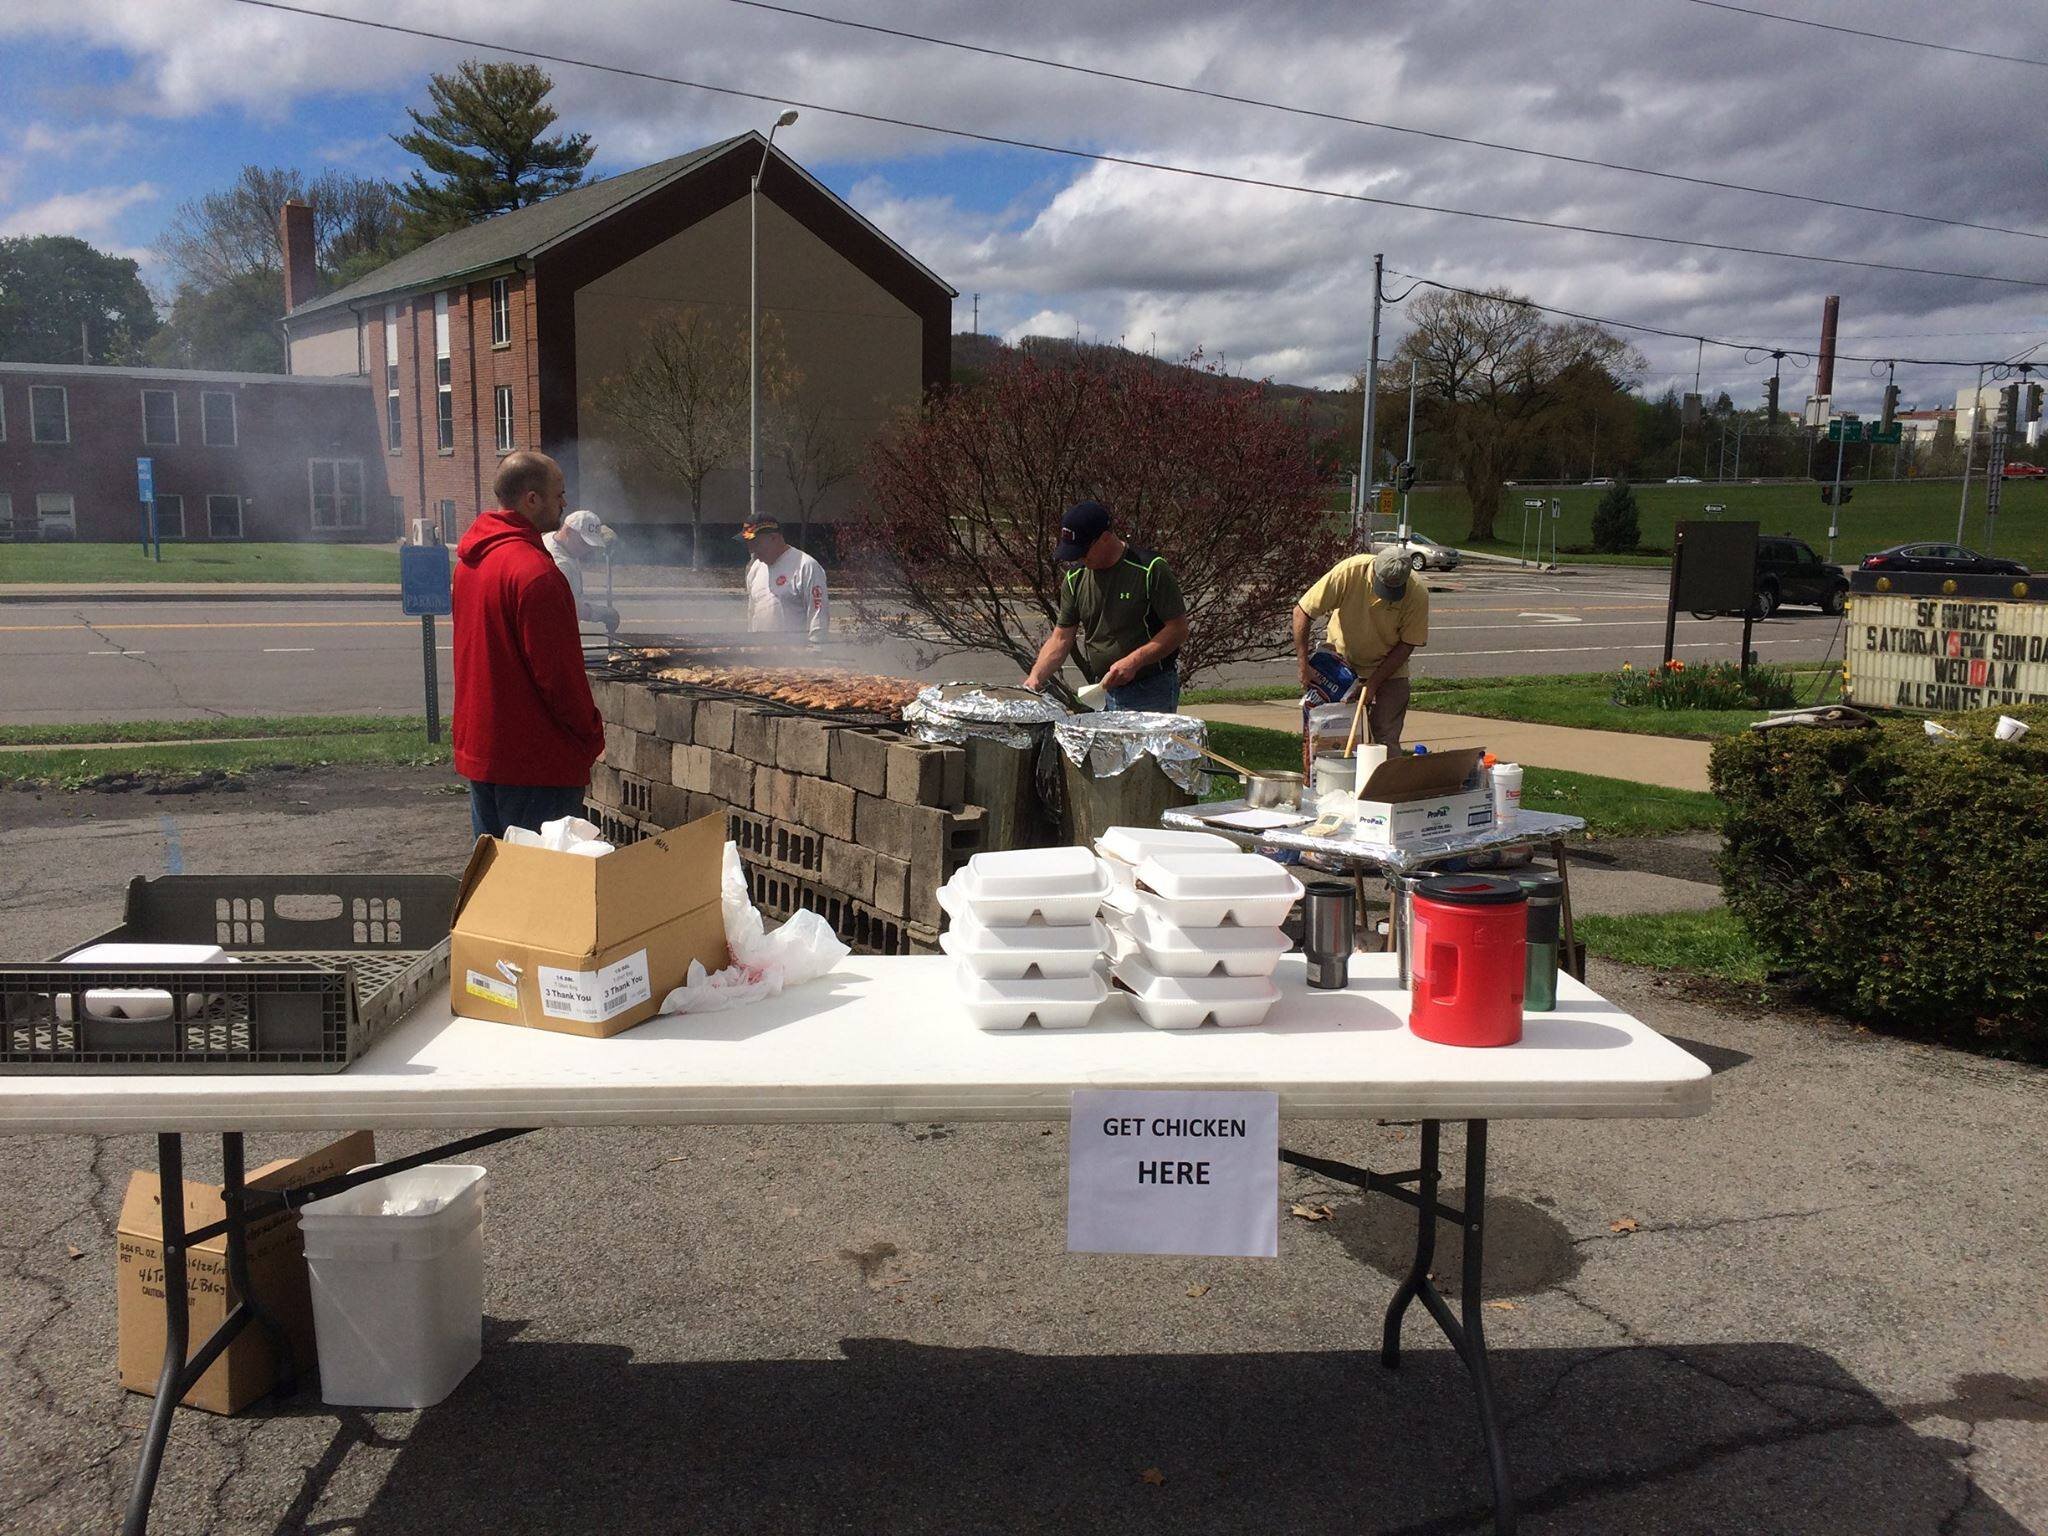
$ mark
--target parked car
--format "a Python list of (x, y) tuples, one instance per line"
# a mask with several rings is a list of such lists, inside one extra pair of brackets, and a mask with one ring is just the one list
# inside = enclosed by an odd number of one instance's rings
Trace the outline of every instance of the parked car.
[(1695, 485), (1703, 483), (1698, 477), (1680, 475), (1678, 476), (1668, 477), (1664, 483), (1668, 485)]
[(1842, 613), (1849, 586), (1848, 578), (1841, 569), (1822, 560), (1804, 541), (1788, 536), (1765, 536), (1758, 539), (1756, 614), (1765, 619), (1786, 603), (1817, 607), (1830, 615)]
[(1582, 487), (1604, 487), (1611, 486), (1614, 482), (1610, 477), (1598, 477), (1581, 482)]
[(1398, 536), (1390, 534), (1375, 535), (1372, 540), (1373, 552), (1404, 546), (1412, 557), (1417, 568), (1427, 571), (1443, 571), (1456, 569), (1461, 563), (1461, 551), (1419, 534), (1411, 533), (1404, 543)]
[(2007, 461), (2003, 468), (2003, 474), (2006, 479), (2048, 477), (2048, 468), (2038, 465), (2021, 461)]
[(1865, 556), (1861, 563), (1862, 569), (1898, 572), (1964, 575), (2029, 575), (2029, 568), (2018, 562), (1991, 557), (1954, 544), (1922, 543), (1896, 546)]

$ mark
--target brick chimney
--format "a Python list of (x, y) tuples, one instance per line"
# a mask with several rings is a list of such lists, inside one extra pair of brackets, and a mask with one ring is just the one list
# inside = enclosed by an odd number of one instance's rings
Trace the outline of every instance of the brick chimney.
[(317, 281), (314, 226), (314, 209), (310, 204), (288, 200), (280, 209), (279, 234), (283, 257), (284, 295), (287, 313), (315, 297)]

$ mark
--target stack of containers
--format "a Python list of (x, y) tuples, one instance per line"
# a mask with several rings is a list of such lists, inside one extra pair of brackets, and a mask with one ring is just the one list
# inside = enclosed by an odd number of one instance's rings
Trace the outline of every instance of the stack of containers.
[(1261, 856), (1197, 845), (1164, 845), (1149, 841), (1167, 834), (1113, 828), (1104, 838), (1105, 853), (1121, 858), (1131, 852), (1129, 884), (1113, 881), (1107, 904), (1116, 946), (1112, 974), (1143, 1020), (1158, 1029), (1191, 1029), (1212, 1022), (1222, 1027), (1260, 1024), (1280, 994), (1271, 974), (1290, 946), (1280, 929), (1303, 887), (1285, 867)]
[(956, 961), (956, 980), (969, 1017), (983, 1030), (1017, 1029), (1032, 1021), (1044, 1028), (1072, 1028), (1090, 1023), (1109, 990), (1098, 965), (1110, 936), (1096, 914), (1111, 885), (1102, 861), (1084, 847), (992, 851), (974, 856), (936, 894), (951, 923), (939, 943)]

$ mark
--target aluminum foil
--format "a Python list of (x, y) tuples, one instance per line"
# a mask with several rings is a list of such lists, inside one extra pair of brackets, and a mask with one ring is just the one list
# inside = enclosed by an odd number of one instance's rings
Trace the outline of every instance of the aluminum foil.
[(1206, 723), (1187, 715), (1136, 711), (1107, 711), (1070, 717), (1054, 723), (1054, 736), (1073, 764), (1085, 767), (1097, 778), (1116, 777), (1145, 755), (1153, 758), (1172, 782), (1188, 793), (1199, 795), (1205, 786), (1204, 757), (1193, 743), (1206, 744)]
[(1057, 699), (1017, 686), (952, 682), (925, 687), (903, 711), (903, 718), (912, 724), (919, 739), (946, 744), (961, 744), (971, 739), (992, 740), (1016, 749), (1030, 748), (1041, 726), (1067, 719), (1070, 713)]

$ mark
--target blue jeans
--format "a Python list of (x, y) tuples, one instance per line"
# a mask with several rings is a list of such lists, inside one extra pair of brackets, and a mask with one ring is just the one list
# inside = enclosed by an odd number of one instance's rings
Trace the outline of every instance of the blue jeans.
[(508, 826), (521, 826), (537, 832), (545, 821), (584, 813), (587, 786), (546, 786), (500, 785), (471, 781), (469, 788), (473, 836), (502, 838)]
[(1106, 704), (1109, 709), (1175, 713), (1179, 709), (1180, 685), (1177, 668), (1169, 666), (1155, 675), (1107, 692)]

